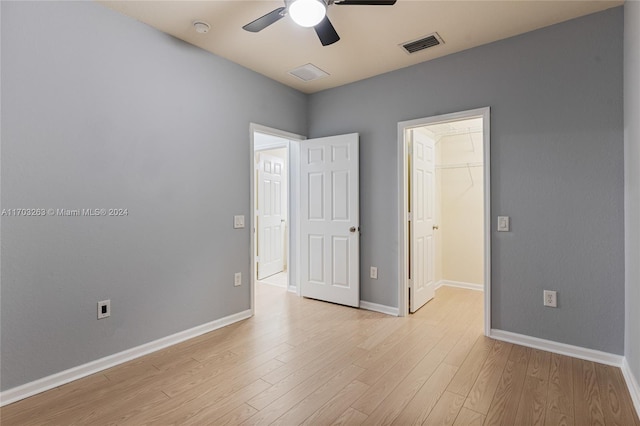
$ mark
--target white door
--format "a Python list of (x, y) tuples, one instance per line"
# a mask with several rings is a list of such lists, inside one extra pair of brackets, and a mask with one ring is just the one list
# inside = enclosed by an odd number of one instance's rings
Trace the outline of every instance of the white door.
[(435, 296), (435, 246), (434, 242), (435, 182), (435, 144), (432, 138), (420, 131), (410, 130), (411, 160), (410, 210), (411, 214), (410, 231), (410, 312), (414, 312)]
[(303, 141), (300, 145), (300, 261), (301, 295), (307, 297), (355, 307), (359, 306), (359, 169), (358, 133)]
[(258, 270), (257, 274), (259, 280), (283, 271), (284, 267), (284, 230), (285, 222), (282, 205), (283, 185), (287, 183), (283, 180), (284, 166), (284, 160), (274, 156), (260, 153), (258, 165), (258, 198), (257, 202)]

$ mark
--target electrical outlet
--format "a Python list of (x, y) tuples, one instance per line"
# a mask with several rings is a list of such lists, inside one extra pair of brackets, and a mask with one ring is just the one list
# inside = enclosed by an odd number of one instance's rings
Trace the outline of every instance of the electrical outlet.
[(110, 304), (110, 300), (105, 300), (103, 301), (99, 301), (97, 304), (97, 319), (103, 319), (109, 317), (111, 313)]
[(371, 266), (370, 269), (370, 278), (374, 279), (378, 279), (378, 268), (373, 266)]
[(242, 279), (241, 272), (236, 272), (234, 276), (234, 286), (240, 286), (242, 283)]
[(551, 307), (557, 307), (557, 291), (545, 290), (543, 291), (544, 301), (544, 306)]

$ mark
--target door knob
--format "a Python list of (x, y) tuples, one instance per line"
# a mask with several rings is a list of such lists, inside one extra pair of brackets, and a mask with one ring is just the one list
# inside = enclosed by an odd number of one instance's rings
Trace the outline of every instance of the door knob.
[(353, 227), (350, 227), (349, 231), (352, 233), (355, 233), (357, 229), (355, 226), (351, 226)]
[(439, 228), (439, 226), (437, 225), (433, 225), (432, 228), (434, 230), (438, 230)]

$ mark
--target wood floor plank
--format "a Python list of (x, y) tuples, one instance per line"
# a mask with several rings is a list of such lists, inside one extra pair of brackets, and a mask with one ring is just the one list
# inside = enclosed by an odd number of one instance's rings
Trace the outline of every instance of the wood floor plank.
[(394, 420), (393, 424), (397, 425), (420, 424), (424, 423), (438, 402), (445, 390), (448, 384), (454, 376), (458, 368), (449, 364), (441, 363), (434, 372), (420, 389)]
[(220, 383), (236, 378), (239, 371), (243, 374), (256, 368), (259, 368), (265, 364), (269, 365), (268, 371), (271, 372), (285, 364), (279, 361), (274, 358), (279, 354), (290, 349), (289, 344), (282, 344), (260, 355), (241, 362), (234, 359), (233, 362), (223, 363), (204, 363), (205, 367), (196, 374), (176, 380), (162, 389), (168, 396), (172, 397), (191, 389), (202, 385), (206, 386), (213, 381)]
[(368, 417), (367, 415), (353, 408), (349, 408), (336, 419), (337, 420), (330, 425), (335, 426), (358, 426), (363, 424), (367, 421)]
[(469, 409), (486, 415), (493, 399), (513, 345), (506, 342), (496, 341), (489, 354), (465, 402), (464, 406)]
[[(362, 368), (354, 365), (349, 365), (340, 371), (329, 380), (314, 391), (281, 416), (275, 421), (269, 424), (285, 426), (301, 424), (307, 418), (329, 401), (358, 376), (362, 372)], [(356, 386), (361, 386), (361, 383), (356, 383)]]
[(583, 426), (581, 425), (574, 424), (573, 417), (559, 412), (554, 410), (549, 409), (546, 411), (545, 422), (545, 426)]
[(479, 336), (470, 351), (468, 355), (447, 388), (448, 391), (453, 392), (466, 397), (473, 386), (494, 344), (494, 340), (483, 336)]
[[(295, 406), (326, 383), (337, 374), (346, 368), (353, 367), (349, 364), (346, 366), (329, 366), (322, 369), (315, 374), (272, 402), (267, 405), (252, 417), (246, 420), (243, 424), (248, 425), (250, 424), (255, 425), (269, 424), (273, 422)], [(351, 370), (359, 373), (363, 370), (359, 366), (357, 370)], [(252, 404), (250, 399), (249, 404)]]
[(369, 388), (369, 386), (354, 380), (340, 391), (325, 404), (317, 410), (311, 415), (301, 424), (310, 426), (317, 425), (323, 425), (330, 424), (337, 420), (350, 406), (358, 398)]
[(201, 425), (207, 423), (217, 423), (218, 419), (230, 413), (235, 409), (244, 405), (244, 402), (272, 385), (260, 379), (258, 379), (237, 391), (211, 403), (209, 397), (198, 398), (180, 406), (176, 413), (163, 414), (160, 420), (168, 424), (193, 425)]
[(454, 426), (483, 426), (485, 419), (485, 415), (482, 414), (469, 409), (463, 406), (458, 414), (454, 423)]
[(225, 415), (219, 418), (215, 422), (216, 426), (234, 426), (239, 424), (255, 414), (258, 410), (254, 408), (247, 404), (242, 404), (229, 412)]
[(618, 379), (616, 372), (617, 368), (600, 364), (595, 364), (596, 374), (601, 396), (602, 407), (605, 417), (605, 421), (607, 425), (615, 425), (622, 426), (628, 423), (629, 419), (634, 417), (631, 401), (626, 398), (627, 393), (625, 384)]
[(604, 413), (602, 409), (601, 397), (595, 370), (595, 366), (593, 362), (576, 359), (572, 359), (572, 369), (574, 388), (574, 421), (576, 425), (605, 425)]
[(103, 387), (106, 383), (110, 383), (104, 374), (98, 373), (36, 395), (31, 397), (0, 408), (0, 423), (10, 424), (25, 424), (27, 420), (44, 419), (43, 420), (53, 418), (53, 410), (65, 410), (69, 404), (69, 401), (73, 401), (81, 395), (91, 393)]
[(488, 425), (514, 425), (521, 394), (522, 392), (528, 364), (529, 357), (531, 350), (522, 346), (514, 345), (510, 353), (506, 366), (501, 377), (484, 424)]
[(444, 361), (446, 363), (457, 367), (461, 366), (469, 354), (471, 349), (479, 338), (477, 328), (469, 326), (461, 338), (448, 354)]
[(522, 393), (518, 407), (515, 420), (515, 424), (523, 426), (543, 426), (545, 422), (545, 416), (548, 388), (548, 382), (531, 375), (526, 375)]
[(423, 424), (432, 425), (442, 425), (444, 426), (453, 425), (457, 417), (460, 410), (462, 409), (465, 397), (451, 392), (446, 391), (440, 398), (435, 406)]
[[(250, 405), (259, 410), (263, 409), (277, 399), (291, 391), (308, 380), (315, 381), (320, 380), (330, 372), (335, 371), (341, 367), (349, 364), (363, 356), (367, 351), (357, 348), (334, 348), (334, 353), (319, 362), (312, 363), (290, 374), (263, 392), (248, 401)], [(263, 379), (270, 376), (266, 374)]]
[(405, 341), (399, 343), (376, 359), (375, 363), (369, 363), (367, 368), (358, 379), (362, 382), (372, 386), (375, 383), (388, 371), (398, 364), (403, 354), (410, 352), (416, 351), (423, 356), (443, 340), (431, 337), (422, 331), (418, 335), (420, 338), (413, 336)]
[[(271, 385), (259, 380), (261, 376), (282, 365), (281, 361), (271, 360), (247, 371), (239, 372), (235, 375), (225, 376), (225, 380), (216, 383), (203, 382), (183, 389), (179, 392), (173, 392), (170, 399), (154, 407), (147, 413), (143, 413), (139, 416), (130, 419), (142, 423), (144, 419), (152, 422), (161, 423), (165, 419), (180, 416), (185, 420), (198, 413), (198, 409), (208, 409), (212, 405), (224, 405), (239, 392), (246, 397), (238, 401), (239, 405)], [(222, 415), (227, 413), (219, 413)]]
[(405, 406), (411, 401), (419, 390), (438, 367), (446, 355), (446, 352), (437, 349), (433, 349), (409, 372), (393, 391), (377, 407), (370, 415), (369, 420), (374, 424), (389, 424), (393, 422), (399, 414), (403, 411)]
[(536, 349), (532, 349), (528, 367), (527, 371), (527, 375), (542, 380), (547, 381), (549, 377), (551, 354), (550, 352), (540, 350)]
[(392, 358), (397, 358), (399, 353), (404, 353), (410, 348), (420, 343), (434, 339), (429, 339), (428, 329), (424, 327), (419, 327), (423, 324), (417, 320), (406, 323), (406, 328), (390, 335), (377, 346), (369, 350), (367, 356), (357, 361), (357, 365), (363, 368), (368, 369), (384, 363), (383, 359)]
[(550, 358), (549, 388), (548, 391), (548, 410), (554, 411), (565, 415), (569, 418), (573, 419), (574, 411), (573, 384), (573, 371), (571, 358), (563, 355), (556, 354), (552, 354)]
[(464, 289), (441, 287), (435, 298), (411, 316), (401, 318), (297, 297), (281, 288), (258, 285), (255, 316), (32, 397), (0, 408), (2, 426), (48, 425), (221, 425), (256, 424), (309, 425), (442, 424), (467, 425), (492, 424), (517, 425), (539, 424), (581, 426), (596, 424), (640, 425), (620, 369), (488, 339), (483, 334), (483, 293)]

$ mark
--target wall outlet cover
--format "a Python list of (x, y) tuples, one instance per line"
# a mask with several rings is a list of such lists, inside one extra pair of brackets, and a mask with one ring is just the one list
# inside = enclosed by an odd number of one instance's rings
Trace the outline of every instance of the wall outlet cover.
[(379, 278), (378, 277), (378, 271), (377, 267), (372, 266), (371, 268), (370, 266), (370, 278), (375, 279)]
[(97, 304), (97, 319), (103, 319), (109, 317), (111, 313), (110, 304), (110, 298), (109, 300), (99, 301)]
[(242, 282), (242, 279), (241, 272), (238, 272), (234, 274), (234, 286), (240, 286)]
[(237, 215), (235, 216), (234, 217), (234, 229), (244, 228), (245, 226), (245, 219), (244, 215)]
[(544, 301), (544, 306), (551, 307), (557, 307), (557, 291), (545, 290), (543, 291)]

